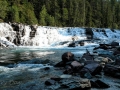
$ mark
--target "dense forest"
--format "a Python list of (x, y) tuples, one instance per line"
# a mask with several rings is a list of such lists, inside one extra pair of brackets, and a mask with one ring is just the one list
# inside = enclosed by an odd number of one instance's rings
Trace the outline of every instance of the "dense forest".
[(28, 24), (35, 24), (47, 26), (56, 26), (63, 27), (61, 26), (68, 27), (88, 27), (107, 28), (120, 28), (120, 0), (0, 0), (0, 22), (14, 22)]

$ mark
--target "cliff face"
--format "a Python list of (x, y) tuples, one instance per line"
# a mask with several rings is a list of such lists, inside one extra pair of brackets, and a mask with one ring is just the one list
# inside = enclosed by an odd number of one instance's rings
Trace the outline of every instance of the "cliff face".
[(26, 25), (14, 23), (0, 23), (0, 45), (6, 47), (26, 46), (49, 46), (58, 44), (62, 42), (67, 42), (78, 41), (82, 40), (93, 39), (107, 40), (111, 42), (111, 41), (120, 39), (120, 32), (119, 30), (115, 30), (99, 28), (88, 28), (70, 27), (66, 27), (62, 28), (58, 27), (40, 26), (34, 25)]

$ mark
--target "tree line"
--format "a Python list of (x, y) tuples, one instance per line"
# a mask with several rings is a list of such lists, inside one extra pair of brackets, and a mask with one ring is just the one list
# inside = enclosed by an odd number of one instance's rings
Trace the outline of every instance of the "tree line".
[(120, 0), (1, 0), (0, 3), (0, 22), (15, 22), (27, 24), (35, 24), (47, 26), (56, 26), (63, 27), (61, 26), (68, 27), (88, 27), (107, 28), (120, 28)]

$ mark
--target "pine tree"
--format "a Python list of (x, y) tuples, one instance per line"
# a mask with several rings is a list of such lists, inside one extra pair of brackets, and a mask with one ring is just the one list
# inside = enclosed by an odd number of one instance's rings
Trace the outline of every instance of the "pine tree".
[(86, 26), (88, 27), (92, 27), (92, 9), (90, 4), (87, 0), (86, 3)]
[(0, 21), (4, 21), (5, 18), (7, 13), (8, 5), (7, 1), (5, 0), (1, 0), (0, 3)]
[(48, 14), (46, 18), (47, 26), (54, 26), (55, 24), (55, 22), (54, 17)]
[(42, 9), (39, 16), (40, 17), (39, 24), (44, 25), (46, 25), (46, 21), (47, 11), (45, 5), (43, 5)]
[(19, 17), (20, 19), (19, 15), (19, 11), (17, 6), (15, 5), (13, 5), (11, 10), (13, 11), (11, 11), (12, 15), (12, 21), (15, 22), (20, 22)]
[(21, 15), (19, 16), (21, 16), (20, 20), (25, 23), (30, 24), (37, 24), (38, 22), (34, 12), (34, 9), (30, 2), (27, 2), (23, 4), (21, 10)]

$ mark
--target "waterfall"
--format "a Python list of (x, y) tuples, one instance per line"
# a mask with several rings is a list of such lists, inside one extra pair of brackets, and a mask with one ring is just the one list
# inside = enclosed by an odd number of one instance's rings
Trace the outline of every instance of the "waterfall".
[[(110, 29), (98, 28), (90, 28), (89, 30), (85, 28), (75, 27), (56, 27), (44, 26), (30, 25), (26, 25), (15, 23), (7, 24), (9, 23), (0, 23), (0, 45), (4, 46), (5, 47), (12, 46), (10, 47), (21, 46), (39, 46), (41, 47), (45, 46), (49, 46), (58, 44), (62, 42), (70, 42), (74, 41), (87, 40), (87, 38), (88, 34), (93, 38), (91, 39), (99, 39), (104, 41), (105, 40), (113, 41), (114, 40), (119, 40), (120, 38), (120, 31), (118, 30), (114, 30), (114, 31)], [(87, 32), (91, 32), (91, 33), (87, 33)]]

